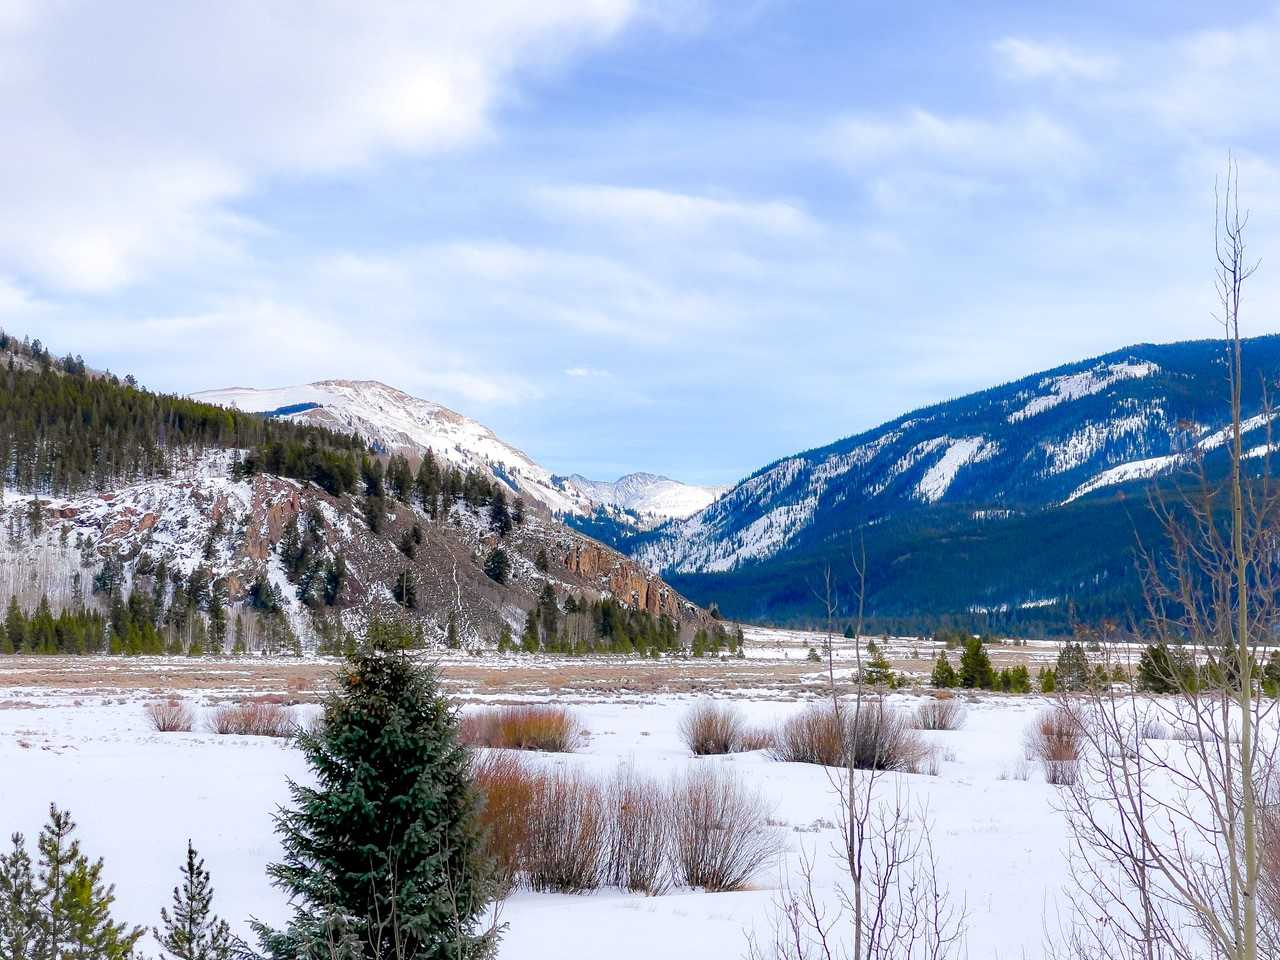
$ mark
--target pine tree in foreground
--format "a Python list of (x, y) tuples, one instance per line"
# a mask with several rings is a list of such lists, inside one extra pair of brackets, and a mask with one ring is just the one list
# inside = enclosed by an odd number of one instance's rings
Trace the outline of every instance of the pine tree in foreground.
[(143, 931), (114, 921), (110, 912), (114, 899), (113, 888), (102, 883), (103, 860), (89, 861), (73, 837), (75, 823), (67, 813), (51, 805), (49, 821), (37, 839), (38, 869), (34, 867), (21, 834), (12, 835), (12, 851), (0, 857), (0, 960), (130, 960)]
[(33, 955), (41, 920), (40, 897), (36, 885), (31, 858), (26, 850), (23, 835), (16, 833), (12, 836), (12, 852), (0, 856), (0, 960), (23, 960)]
[(189, 841), (186, 862), (182, 870), (182, 884), (173, 890), (173, 914), (165, 909), (161, 910), (162, 929), (154, 928), (154, 934), (166, 956), (176, 960), (230, 960), (234, 955), (234, 942), (229, 925), (212, 913), (213, 890), (208, 872)]
[(285, 858), (269, 868), (270, 876), (292, 901), (293, 918), (283, 931), (254, 922), (264, 953), (273, 960), (392, 960), (473, 960), (493, 955), (497, 931), (480, 929), (494, 888), (480, 854), (475, 804), (465, 751), (458, 741), (455, 713), (440, 691), (435, 669), (412, 662), (392, 627), (374, 625), (364, 647), (340, 673), (317, 732), (301, 733), (298, 742), (313, 772), (316, 787), (290, 783), (294, 805), (276, 818)]

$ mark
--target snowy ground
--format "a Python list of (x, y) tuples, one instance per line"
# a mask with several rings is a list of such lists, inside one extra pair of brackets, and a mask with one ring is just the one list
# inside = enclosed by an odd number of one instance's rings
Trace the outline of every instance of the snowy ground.
[[(116, 885), (119, 914), (133, 923), (152, 924), (167, 901), (189, 836), (206, 857), (217, 889), (217, 907), (243, 931), (248, 917), (282, 920), (285, 905), (266, 880), (263, 867), (278, 854), (270, 813), (287, 798), (285, 778), (307, 776), (299, 754), (283, 742), (259, 738), (153, 733), (142, 709), (157, 687), (99, 690), (47, 684), (0, 686), (0, 831), (37, 832), (51, 800), (73, 811), (87, 853), (105, 858), (107, 878)], [(819, 850), (822, 882), (833, 883), (836, 873), (825, 854), (837, 834), (823, 823), (836, 819), (834, 797), (822, 768), (777, 763), (758, 753), (711, 759), (692, 759), (679, 742), (676, 724), (693, 695), (634, 692), (573, 697), (591, 736), (579, 754), (541, 757), (540, 762), (586, 767), (605, 776), (626, 760), (664, 777), (690, 764), (725, 763), (766, 794), (789, 855), (749, 892), (724, 894), (679, 891), (654, 899), (606, 890), (586, 897), (517, 893), (505, 906), (506, 934), (501, 956), (520, 958), (597, 958), (605, 946), (612, 960), (652, 960), (653, 956), (707, 960), (742, 957), (747, 929), (766, 929), (781, 870), (793, 869), (801, 843)], [(968, 957), (1018, 958), (1042, 956), (1044, 915), (1051, 917), (1065, 879), (1065, 830), (1050, 788), (1035, 770), (1026, 782), (1010, 777), (1022, 758), (1022, 734), (1044, 701), (990, 696), (969, 703), (963, 730), (924, 735), (939, 744), (945, 758), (938, 776), (908, 775), (897, 778), (929, 809), (945, 882), (968, 907)], [(794, 689), (778, 694), (755, 686), (728, 692), (755, 723), (771, 722), (803, 707)], [(228, 691), (183, 686), (180, 694), (206, 711)], [(315, 707), (294, 706), (301, 717)], [(916, 698), (896, 698), (907, 708)]]

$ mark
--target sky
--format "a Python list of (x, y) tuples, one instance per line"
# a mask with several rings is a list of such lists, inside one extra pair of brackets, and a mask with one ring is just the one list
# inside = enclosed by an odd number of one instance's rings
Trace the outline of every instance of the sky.
[(378, 379), (478, 418), (552, 470), (604, 479), (643, 469), (698, 483), (730, 483), (777, 458), (854, 434), (914, 408), (1132, 343), (1213, 336), (1213, 186), (1233, 154), (1260, 269), (1245, 297), (1245, 333), (1280, 331), (1280, 7), (1248, 3), (890, 3), (853, 0), (446, 0), (372, 3), (231, 0), (216, 4), (0, 0), (0, 327), (165, 391), (296, 384), (325, 378)]

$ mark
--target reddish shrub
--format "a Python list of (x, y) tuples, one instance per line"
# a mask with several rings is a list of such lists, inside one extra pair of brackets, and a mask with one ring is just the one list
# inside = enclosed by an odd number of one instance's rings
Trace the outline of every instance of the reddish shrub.
[(747, 789), (728, 771), (717, 765), (698, 765), (674, 782), (671, 796), (675, 862), (680, 879), (687, 885), (713, 891), (742, 890), (759, 873), (776, 859), (781, 849), (779, 837), (768, 824), (769, 807), (760, 794)]
[(744, 725), (740, 711), (735, 707), (704, 700), (690, 708), (681, 719), (679, 728), (681, 736), (686, 745), (697, 756), (733, 753), (740, 749)]
[(169, 699), (164, 701), (154, 701), (147, 704), (145, 709), (152, 726), (157, 732), (191, 732), (194, 722), (194, 715), (190, 705), (178, 699)]
[(581, 745), (583, 730), (577, 715), (567, 708), (554, 705), (537, 704), (493, 707), (464, 713), (460, 719), (459, 734), (463, 743), (470, 746), (555, 752), (573, 752)]
[(288, 709), (277, 703), (251, 701), (218, 707), (209, 723), (214, 733), (226, 735), (260, 736), (284, 738), (292, 736), (296, 729)]

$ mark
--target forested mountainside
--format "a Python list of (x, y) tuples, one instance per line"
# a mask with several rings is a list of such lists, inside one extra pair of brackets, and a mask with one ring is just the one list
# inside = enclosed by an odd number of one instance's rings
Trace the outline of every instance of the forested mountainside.
[[(518, 641), (534, 623), (534, 648), (631, 651), (690, 646), (696, 634), (724, 633), (709, 617), (635, 562), (532, 509), (507, 486), (478, 470), (463, 470), (428, 453), (419, 460), (376, 454), (361, 437), (309, 422), (275, 419), (145, 390), (130, 381), (90, 371), (79, 359), (55, 359), (40, 347), (5, 336), (0, 346), (0, 478), (0, 606), (8, 610), (0, 648), (47, 648), (52, 615), (106, 617), (102, 642), (128, 652), (245, 648), (276, 653), (310, 644), (336, 644), (375, 616), (407, 620), (424, 642), (468, 646)], [(38, 621), (41, 640), (24, 625)]]
[[(646, 534), (619, 536), (617, 544), (703, 602), (716, 601), (732, 617), (801, 622), (817, 614), (814, 587), (827, 563), (848, 583), (851, 544), (865, 541), (868, 553), (868, 602), (872, 615), (906, 628), (953, 620), (1021, 630), (1062, 629), (1071, 616), (1124, 618), (1140, 597), (1133, 562), (1135, 545), (1159, 537), (1142, 491), (1153, 480), (1173, 482), (1187, 462), (1201, 460), (1213, 471), (1224, 461), (1229, 401), (1222, 341), (1208, 340), (1162, 345), (1137, 345), (913, 412), (872, 430), (776, 462), (749, 476), (702, 511)], [(1280, 336), (1264, 336), (1244, 343), (1244, 399), (1248, 446), (1259, 454), (1268, 440), (1263, 394), (1280, 375)]]

